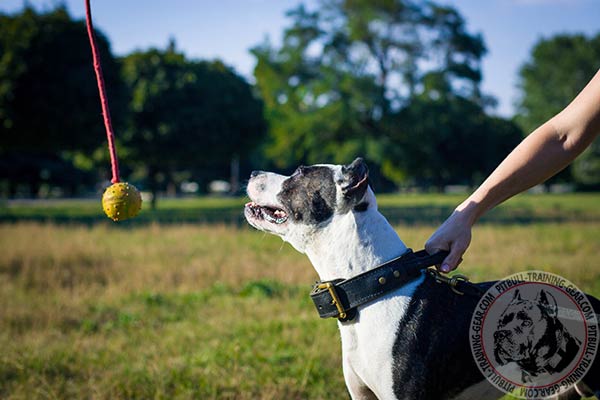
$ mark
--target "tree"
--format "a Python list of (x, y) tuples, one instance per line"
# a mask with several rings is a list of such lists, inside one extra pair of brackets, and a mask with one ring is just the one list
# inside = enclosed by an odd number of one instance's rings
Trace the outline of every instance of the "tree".
[[(455, 9), (430, 2), (424, 3), (405, 0), (323, 0), (317, 10), (311, 12), (303, 5), (289, 12), (291, 24), (285, 31), (281, 48), (274, 48), (268, 41), (252, 50), (258, 61), (255, 71), (257, 85), (265, 102), (270, 129), (270, 140), (265, 151), (278, 167), (288, 167), (295, 164), (329, 161), (346, 162), (360, 153), (374, 163), (376, 173), (382, 165), (394, 162), (391, 154), (398, 154), (397, 147), (413, 139), (408, 130), (400, 129), (401, 119), (410, 114), (402, 111), (411, 105), (413, 99), (425, 91), (426, 81), (435, 75), (445, 86), (444, 90), (482, 107), (489, 101), (480, 92), (481, 69), (480, 60), (486, 52), (482, 37), (466, 32), (464, 20)], [(397, 159), (398, 167), (384, 169), (384, 175), (391, 180), (406, 175), (405, 167)], [(436, 143), (421, 141), (422, 145), (435, 148)], [(458, 123), (464, 117), (449, 113)]]
[[(27, 175), (34, 195), (38, 185), (44, 181), (62, 181), (61, 177), (55, 175), (73, 168), (69, 159), (77, 152), (89, 153), (105, 143), (97, 91), (85, 25), (82, 21), (74, 21), (63, 6), (45, 13), (39, 13), (28, 7), (18, 14), (10, 15), (0, 14), (0, 156), (14, 160), (2, 174), (14, 184)], [(123, 96), (118, 65), (111, 54), (108, 41), (102, 33), (97, 32), (99, 48), (112, 105), (115, 110), (114, 116), (117, 127), (123, 116), (119, 111)], [(26, 158), (27, 172), (18, 168), (18, 164), (23, 166)], [(68, 166), (59, 168), (55, 167), (57, 162)]]
[(405, 183), (421, 186), (434, 186), (440, 189), (449, 184), (462, 184), (472, 186), (481, 182), (514, 147), (521, 139), (522, 133), (518, 126), (512, 122), (501, 118), (487, 116), (479, 104), (459, 96), (440, 95), (441, 89), (437, 90), (434, 98), (424, 94), (414, 97), (409, 106), (401, 110), (397, 118), (399, 128), (391, 134), (391, 139), (396, 145), (387, 147), (384, 170), (394, 182), (401, 184)]
[(574, 163), (572, 171), (573, 176), (576, 182), (586, 188), (598, 190), (600, 187), (600, 140), (595, 140), (591, 145)]
[(214, 175), (214, 171), (227, 170), (232, 159), (244, 158), (254, 146), (260, 143), (266, 128), (263, 116), (262, 102), (256, 99), (248, 83), (219, 61), (211, 62), (190, 61), (175, 49), (175, 44), (171, 43), (165, 51), (155, 49), (131, 54), (123, 59), (123, 75), (131, 94), (130, 105), (130, 126), (123, 138), (131, 160), (144, 168), (155, 206), (159, 186), (174, 182), (175, 176), (183, 170), (192, 170), (199, 179)]
[(528, 134), (560, 111), (578, 94), (597, 71), (600, 65), (600, 34), (592, 38), (588, 38), (583, 35), (571, 35), (561, 34), (548, 39), (542, 39), (532, 48), (531, 59), (522, 66), (519, 73), (519, 87), (521, 94), (518, 104), (518, 122)]
[[(531, 53), (531, 59), (521, 67), (519, 87), (521, 92), (521, 97), (518, 103), (518, 114), (516, 120), (523, 128), (525, 132), (529, 133), (558, 113), (577, 95), (600, 68), (600, 34), (589, 38), (583, 35), (569, 35), (564, 34), (540, 40), (534, 47)], [(594, 186), (600, 185), (600, 145), (597, 139), (588, 151), (576, 160), (571, 171), (573, 176), (577, 182), (583, 185)], [(568, 171), (561, 176), (568, 175)]]

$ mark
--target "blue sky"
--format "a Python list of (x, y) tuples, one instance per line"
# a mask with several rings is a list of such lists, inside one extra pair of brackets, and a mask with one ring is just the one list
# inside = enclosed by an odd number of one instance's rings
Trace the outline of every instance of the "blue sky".
[[(165, 47), (170, 37), (175, 38), (180, 49), (193, 58), (220, 58), (246, 77), (251, 78), (254, 60), (247, 50), (269, 36), (273, 43), (279, 43), (282, 31), (286, 24), (285, 11), (297, 5), (299, 0), (132, 0), (92, 0), (92, 7), (95, 23), (110, 39), (114, 52), (120, 56), (136, 49), (144, 49), (152, 46)], [(483, 90), (499, 99), (498, 115), (511, 116), (514, 110), (513, 104), (518, 94), (516, 86), (518, 69), (527, 59), (533, 45), (541, 38), (546, 38), (558, 33), (581, 33), (592, 35), (600, 32), (600, 0), (437, 0), (441, 3), (455, 6), (466, 19), (469, 31), (482, 33), (489, 51), (483, 62), (484, 75)], [(84, 18), (84, 0), (29, 0), (30, 4), (41, 10), (58, 3), (64, 3), (74, 17)], [(0, 0), (0, 12), (15, 12), (23, 7), (24, 0)], [(314, 4), (316, 0), (309, 0), (308, 4)]]

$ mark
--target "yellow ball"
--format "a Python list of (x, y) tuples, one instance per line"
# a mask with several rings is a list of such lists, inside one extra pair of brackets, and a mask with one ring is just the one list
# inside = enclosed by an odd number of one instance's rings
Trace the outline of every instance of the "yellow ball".
[(134, 217), (140, 212), (142, 204), (142, 199), (140, 193), (135, 186), (127, 183), (120, 182), (112, 185), (105, 190), (102, 199), (102, 203), (105, 214), (114, 221), (120, 221)]

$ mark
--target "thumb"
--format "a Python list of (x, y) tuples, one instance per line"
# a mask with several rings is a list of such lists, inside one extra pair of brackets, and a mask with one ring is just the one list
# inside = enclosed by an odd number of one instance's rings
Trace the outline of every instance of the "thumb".
[(451, 246), (449, 255), (444, 259), (440, 268), (441, 271), (447, 273), (457, 268), (462, 261), (462, 256), (467, 248), (457, 243), (453, 243), (453, 245)]
[[(433, 234), (426, 242), (424, 247), (428, 254), (432, 255), (442, 251), (450, 251), (449, 243), (438, 240), (437, 234)], [(450, 270), (445, 261), (451, 256), (449, 254), (444, 260), (442, 264), (437, 264), (436, 267), (443, 272), (449, 272)]]

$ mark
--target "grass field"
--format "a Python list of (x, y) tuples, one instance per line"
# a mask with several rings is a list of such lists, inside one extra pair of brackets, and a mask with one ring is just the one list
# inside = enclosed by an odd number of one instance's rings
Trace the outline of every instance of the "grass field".
[[(560, 194), (526, 195), (519, 196), (483, 217), (483, 222), (512, 223), (558, 222), (573, 221), (600, 222), (600, 212), (596, 209), (600, 201), (600, 194), (590, 193), (586, 194)], [(161, 223), (223, 223), (241, 226), (245, 224), (241, 210), (248, 198), (214, 197), (200, 197), (202, 198), (160, 199), (156, 210), (150, 210), (145, 203), (140, 214), (135, 220), (121, 222), (121, 226), (138, 226), (156, 222)], [(38, 222), (75, 223), (93, 224), (107, 221), (101, 207), (99, 198), (84, 200), (58, 200), (36, 201), (18, 200), (0, 204), (0, 222), (34, 221)], [(393, 224), (440, 224), (466, 196), (459, 195), (406, 194), (404, 195), (379, 195), (378, 202), (381, 210)]]
[[(210, 224), (164, 224), (148, 221), (121, 226), (103, 222), (81, 224), (77, 218), (58, 218), (56, 223), (27, 221), (26, 215), (50, 207), (64, 207), (62, 215), (89, 215), (70, 202), (63, 206), (18, 204), (0, 212), (22, 216), (13, 223), (0, 224), (0, 398), (16, 399), (79, 398), (110, 399), (180, 398), (185, 399), (338, 399), (347, 397), (342, 375), (339, 340), (335, 320), (319, 320), (307, 294), (317, 277), (307, 259), (276, 238), (247, 228), (215, 221)], [(563, 275), (588, 292), (600, 297), (600, 208), (600, 195), (570, 195), (566, 196), (523, 196), (514, 200), (474, 231), (474, 241), (460, 270), (476, 281), (495, 279), (526, 269), (542, 269)], [(409, 209), (450, 208), (458, 198), (430, 197), (412, 198), (381, 197), (382, 209), (402, 213)], [(412, 248), (419, 249), (434, 229), (433, 218), (427, 217), (396, 225), (401, 238)], [(206, 199), (188, 203), (164, 202), (164, 210), (194, 214), (204, 206), (209, 214), (213, 210)], [(226, 207), (237, 208), (244, 201), (232, 199)]]

